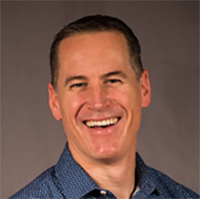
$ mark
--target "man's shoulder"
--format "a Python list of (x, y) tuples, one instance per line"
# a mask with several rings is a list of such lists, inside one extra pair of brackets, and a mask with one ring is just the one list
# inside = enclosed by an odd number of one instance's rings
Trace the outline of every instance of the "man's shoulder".
[(153, 168), (148, 166), (152, 175), (153, 175), (154, 179), (155, 179), (156, 187), (158, 191), (163, 197), (178, 198), (190, 198), (194, 199), (196, 198), (200, 198), (200, 196), (190, 189), (179, 183), (175, 181), (171, 178), (165, 174)]
[(42, 173), (26, 186), (10, 197), (9, 199), (14, 199), (31, 198), (33, 199), (59, 198), (59, 193), (57, 192), (58, 186), (57, 188), (57, 183), (55, 183), (57, 180), (57, 178), (55, 174), (55, 167), (53, 166)]

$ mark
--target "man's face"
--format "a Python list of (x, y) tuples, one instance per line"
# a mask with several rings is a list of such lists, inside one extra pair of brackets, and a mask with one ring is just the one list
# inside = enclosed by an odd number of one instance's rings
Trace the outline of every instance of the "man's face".
[(49, 83), (50, 105), (51, 109), (54, 116), (57, 120), (62, 119), (63, 124), (68, 140), (70, 150), (75, 158), (81, 158), (89, 160), (116, 160), (127, 154), (131, 155), (135, 152), (136, 144), (136, 136), (140, 124), (142, 107), (148, 106), (150, 99), (150, 86), (147, 71), (144, 71), (138, 83), (135, 73), (130, 64), (129, 54), (124, 36), (120, 33), (114, 32), (101, 32), (97, 33), (86, 33), (72, 36), (62, 41), (59, 48), (59, 64), (58, 91), (57, 95)]

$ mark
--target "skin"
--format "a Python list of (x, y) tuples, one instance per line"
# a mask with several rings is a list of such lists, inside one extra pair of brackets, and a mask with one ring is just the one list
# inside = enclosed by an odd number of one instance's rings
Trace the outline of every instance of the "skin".
[[(125, 38), (121, 33), (115, 32), (105, 32), (95, 33), (86, 33), (75, 35), (63, 40), (59, 47), (59, 62), (60, 66), (58, 79), (57, 92), (55, 91), (50, 83), (48, 84), (49, 96), (49, 103), (53, 116), (58, 120), (62, 120), (63, 125), (68, 139), (69, 148), (74, 158), (100, 187), (109, 190), (118, 198), (129, 198), (135, 186), (135, 160), (137, 133), (140, 126), (142, 107), (147, 107), (150, 102), (150, 86), (148, 73), (145, 69), (139, 81), (138, 82), (134, 71), (131, 66)], [(84, 121), (97, 121), (116, 117), (121, 118), (115, 125), (105, 128), (91, 128), (85, 125)]]

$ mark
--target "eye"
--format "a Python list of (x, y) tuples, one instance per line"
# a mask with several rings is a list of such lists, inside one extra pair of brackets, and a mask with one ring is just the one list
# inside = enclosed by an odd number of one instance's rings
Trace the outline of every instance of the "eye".
[(80, 88), (86, 86), (86, 83), (78, 83), (71, 85), (70, 88)]
[(107, 82), (113, 84), (121, 82), (121, 80), (117, 79), (110, 79), (108, 80), (107, 81)]

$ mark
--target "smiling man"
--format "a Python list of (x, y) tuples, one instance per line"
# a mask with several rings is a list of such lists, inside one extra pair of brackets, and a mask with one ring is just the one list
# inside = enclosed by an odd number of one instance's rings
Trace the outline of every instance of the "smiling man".
[(68, 141), (61, 157), (57, 164), (43, 173), (27, 186), (12, 197), (10, 198), (54, 198), (59, 199), (66, 198), (70, 199), (85, 198), (117, 198), (121, 199), (136, 198), (200, 198), (197, 194), (185, 187), (179, 184), (160, 172), (147, 166), (136, 152), (137, 133), (140, 125), (141, 119), (142, 108), (149, 106), (151, 94), (148, 72), (143, 69), (140, 57), (140, 47), (137, 39), (131, 30), (121, 20), (106, 16), (93, 16), (85, 17), (66, 26), (57, 34), (51, 48), (50, 60), (51, 66), (52, 82), (48, 84), (49, 94), (49, 103), (52, 113), (56, 120), (62, 120)]

